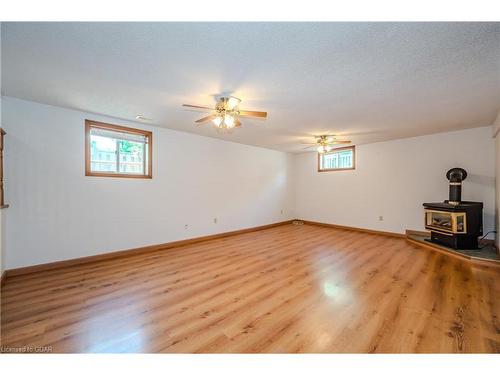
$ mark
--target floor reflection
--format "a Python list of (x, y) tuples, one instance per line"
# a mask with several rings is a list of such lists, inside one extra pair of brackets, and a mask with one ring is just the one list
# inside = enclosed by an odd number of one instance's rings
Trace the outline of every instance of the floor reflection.
[(102, 340), (102, 338), (93, 341), (91, 337), (88, 341), (96, 343), (88, 348), (87, 352), (92, 353), (115, 353), (130, 352), (135, 353), (144, 351), (144, 343), (142, 331), (141, 329), (129, 330), (126, 329), (122, 330), (117, 330), (113, 329), (109, 339)]
[(353, 294), (351, 290), (347, 286), (329, 281), (323, 281), (323, 292), (325, 296), (329, 297), (329, 299), (337, 304), (342, 305), (350, 303), (353, 301)]
[(142, 318), (144, 309), (140, 301), (134, 297), (121, 300), (127, 302), (127, 305), (121, 309), (115, 309), (105, 301), (94, 306), (96, 313), (93, 319), (87, 319), (82, 322), (81, 330), (85, 333), (85, 341), (87, 346), (83, 348), (83, 351), (91, 353), (102, 352), (112, 353), (133, 352), (143, 352), (148, 339), (149, 332), (144, 328), (144, 322)]

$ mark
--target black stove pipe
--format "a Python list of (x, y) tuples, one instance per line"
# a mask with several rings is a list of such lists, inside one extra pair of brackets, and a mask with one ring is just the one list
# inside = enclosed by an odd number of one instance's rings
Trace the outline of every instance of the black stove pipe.
[(446, 174), (446, 176), (449, 181), (449, 199), (448, 203), (453, 205), (457, 205), (461, 202), (461, 198), (462, 182), (467, 177), (467, 173), (464, 169), (460, 168), (451, 168)]

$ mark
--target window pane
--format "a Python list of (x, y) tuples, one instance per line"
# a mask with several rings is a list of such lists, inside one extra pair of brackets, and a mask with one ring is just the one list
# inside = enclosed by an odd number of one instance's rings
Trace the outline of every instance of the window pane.
[(320, 155), (320, 170), (349, 169), (354, 167), (353, 163), (354, 161), (353, 154), (354, 152), (352, 148), (350, 149), (345, 149), (337, 151), (333, 151)]
[(138, 174), (145, 174), (145, 166), (146, 164), (144, 159), (146, 146), (143, 142), (136, 142), (125, 140), (119, 140), (119, 173)]
[(91, 171), (98, 172), (108, 172), (115, 173), (117, 172), (116, 153), (116, 140), (109, 138), (95, 135), (91, 135), (90, 138)]
[(152, 133), (144, 130), (125, 127), (116, 125), (94, 122), (86, 119), (85, 123), (88, 142), (86, 145), (86, 175), (96, 176), (152, 178), (151, 167)]
[(125, 140), (137, 142), (146, 143), (147, 139), (145, 135), (141, 134), (137, 134), (117, 131), (113, 130), (98, 128), (91, 129), (91, 134), (94, 135), (121, 140)]

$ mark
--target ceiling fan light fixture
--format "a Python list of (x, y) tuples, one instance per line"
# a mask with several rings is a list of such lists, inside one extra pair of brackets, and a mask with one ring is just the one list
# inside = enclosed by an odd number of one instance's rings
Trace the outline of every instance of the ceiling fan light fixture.
[(240, 109), (239, 107), (241, 100), (238, 98), (230, 96), (225, 96), (218, 99), (214, 108), (203, 106), (187, 104), (183, 104), (184, 107), (207, 110), (211, 111), (210, 115), (201, 118), (195, 121), (196, 125), (201, 125), (211, 121), (219, 131), (232, 130), (242, 126), (239, 116), (248, 117), (267, 118), (267, 112)]
[(233, 116), (226, 114), (224, 117), (224, 124), (225, 124), (227, 128), (233, 128), (235, 124), (235, 120)]
[(325, 144), (321, 144), (317, 149), (318, 153), (321, 153), (319, 154), (330, 152), (332, 149), (333, 148), (329, 145)]
[(211, 121), (218, 127), (220, 127), (222, 125), (223, 119), (221, 116), (218, 116), (216, 117)]
[(233, 110), (234, 109), (239, 105), (241, 101), (239, 98), (233, 97), (229, 97), (227, 100), (226, 104), (226, 108), (229, 110)]

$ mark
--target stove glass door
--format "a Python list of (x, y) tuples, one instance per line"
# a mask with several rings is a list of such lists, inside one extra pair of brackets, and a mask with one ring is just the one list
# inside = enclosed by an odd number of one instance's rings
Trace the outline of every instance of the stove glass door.
[(451, 212), (431, 210), (425, 210), (425, 227), (428, 229), (442, 231), (448, 233), (454, 233), (458, 234), (462, 233), (466, 233), (466, 213), (460, 212)]

